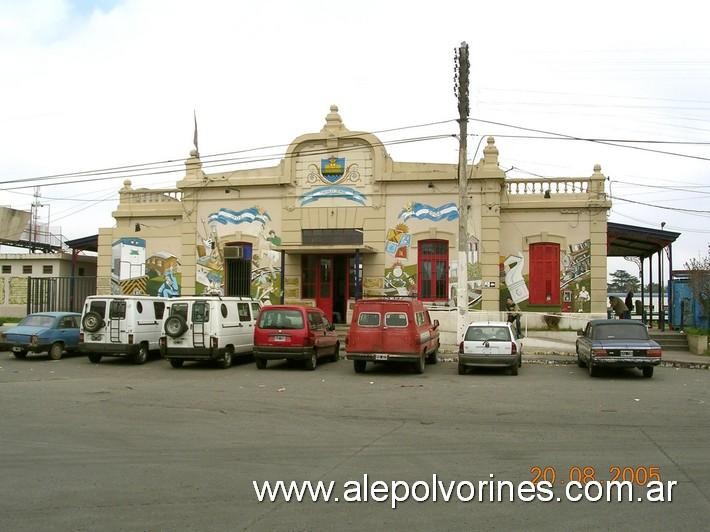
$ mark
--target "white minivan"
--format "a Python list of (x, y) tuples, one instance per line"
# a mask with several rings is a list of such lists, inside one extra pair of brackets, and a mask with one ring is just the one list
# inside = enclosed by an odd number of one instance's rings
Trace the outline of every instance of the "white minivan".
[(145, 364), (151, 351), (158, 352), (164, 311), (168, 300), (160, 297), (137, 295), (95, 295), (86, 298), (83, 309), (80, 326), (79, 351), (87, 354), (90, 361), (98, 364), (104, 356), (130, 357), (135, 364)]
[(261, 308), (259, 301), (245, 297), (198, 296), (185, 296), (170, 299), (165, 314), (163, 325), (164, 334), (160, 341), (161, 354), (175, 368), (181, 367), (185, 360), (215, 360), (221, 369), (230, 367), (234, 356), (252, 354), (255, 321)]

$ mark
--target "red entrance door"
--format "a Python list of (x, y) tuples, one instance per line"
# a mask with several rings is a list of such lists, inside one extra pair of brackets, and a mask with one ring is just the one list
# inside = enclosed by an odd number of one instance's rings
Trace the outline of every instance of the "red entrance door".
[(318, 256), (317, 266), (318, 268), (316, 282), (316, 306), (322, 310), (332, 323), (333, 303), (333, 256)]

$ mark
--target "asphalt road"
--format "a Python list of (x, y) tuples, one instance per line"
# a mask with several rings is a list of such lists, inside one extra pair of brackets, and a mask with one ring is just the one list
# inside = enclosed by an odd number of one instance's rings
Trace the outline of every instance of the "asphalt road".
[[(261, 371), (246, 362), (226, 370), (190, 363), (176, 370), (160, 359), (139, 367), (117, 358), (94, 365), (81, 356), (54, 362), (37, 356), (22, 361), (0, 352), (0, 531), (364, 530), (696, 530), (707, 529), (710, 504), (710, 371), (657, 367), (653, 379), (644, 379), (638, 370), (622, 370), (591, 379), (585, 370), (569, 365), (524, 365), (518, 377), (486, 371), (459, 377), (454, 363), (441, 363), (416, 376), (406, 368), (377, 367), (356, 375), (350, 362), (325, 363), (313, 372), (276, 363)], [(532, 481), (538, 468), (555, 477), (554, 498), (548, 502), (478, 502), (402, 502), (393, 510), (387, 502), (258, 502), (251, 481), (282, 480), (335, 481), (335, 493), (344, 499), (344, 483), (352, 480), (430, 482), (434, 473), (444, 482), (503, 480)], [(564, 483), (587, 466), (593, 468), (596, 480), (610, 480), (616, 467), (645, 472), (656, 466), (663, 481), (676, 481), (671, 502), (571, 502), (564, 500)]]

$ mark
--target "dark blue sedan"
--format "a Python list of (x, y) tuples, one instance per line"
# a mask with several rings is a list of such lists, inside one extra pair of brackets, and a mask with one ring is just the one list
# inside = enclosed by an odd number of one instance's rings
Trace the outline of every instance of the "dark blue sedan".
[(648, 330), (643, 323), (626, 319), (618, 320), (592, 320), (588, 322), (585, 329), (577, 331), (578, 337), (576, 344), (577, 361), (579, 366), (588, 368), (590, 376), (595, 377), (599, 367), (621, 367), (625, 368), (634, 367), (641, 369), (644, 377), (650, 378), (653, 374), (654, 366), (660, 364), (662, 352), (661, 346), (649, 337)]
[(49, 356), (52, 360), (59, 360), (65, 351), (73, 351), (77, 349), (79, 338), (79, 326), (81, 314), (70, 312), (43, 312), (29, 315), (15, 326), (0, 334), (0, 351), (11, 351), (17, 359), (24, 359), (29, 352), (36, 353), (48, 352)]

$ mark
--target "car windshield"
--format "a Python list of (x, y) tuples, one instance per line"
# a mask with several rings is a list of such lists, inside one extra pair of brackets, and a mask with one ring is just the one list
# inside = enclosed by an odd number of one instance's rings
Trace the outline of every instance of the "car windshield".
[(280, 309), (262, 311), (259, 320), (259, 327), (263, 329), (302, 329), (304, 326), (303, 317), (300, 311), (296, 310)]
[(492, 340), (501, 341), (511, 341), (510, 333), (508, 327), (494, 326), (472, 326), (467, 329), (465, 337), (465, 341), (488, 341)]
[(39, 315), (29, 315), (18, 324), (21, 326), (46, 327), (51, 327), (55, 319), (51, 316)]
[(637, 340), (645, 340), (649, 339), (648, 333), (646, 328), (643, 324), (627, 323), (621, 323), (625, 320), (620, 320), (619, 324), (604, 324), (593, 327), (592, 338), (596, 340), (630, 339)]

